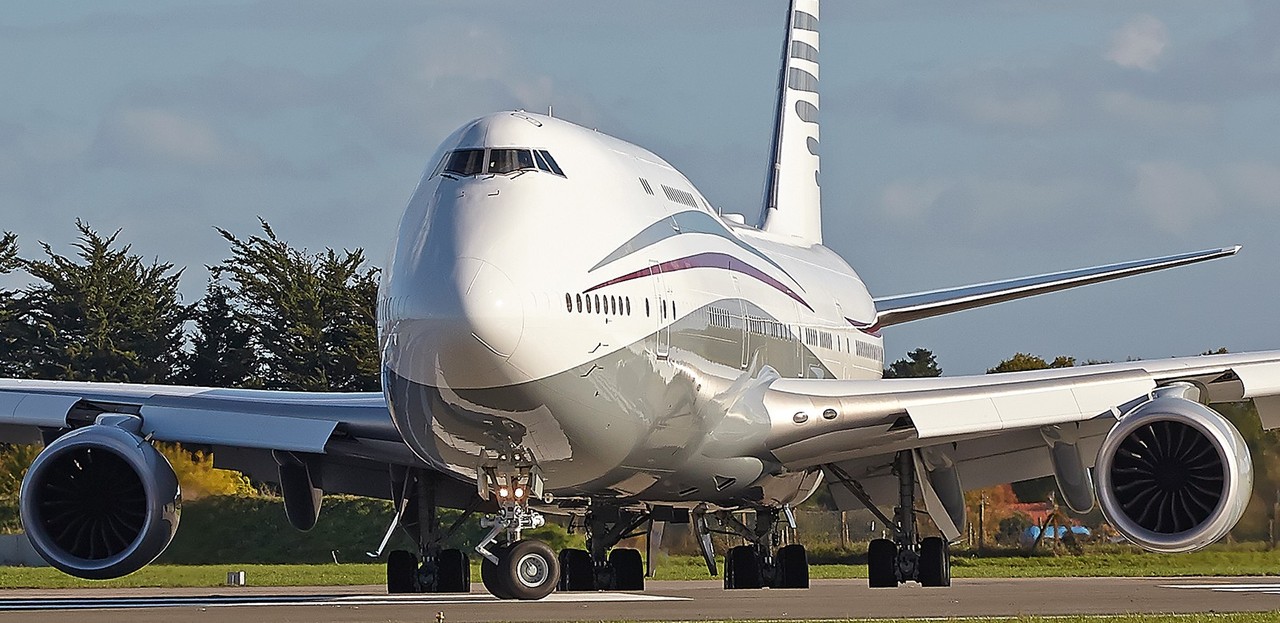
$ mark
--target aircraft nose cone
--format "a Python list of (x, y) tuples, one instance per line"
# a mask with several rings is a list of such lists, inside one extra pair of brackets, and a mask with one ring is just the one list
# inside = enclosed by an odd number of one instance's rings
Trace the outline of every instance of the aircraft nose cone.
[(458, 265), (459, 289), (462, 293), (462, 306), (472, 338), (489, 351), (503, 360), (507, 359), (514, 353), (520, 342), (524, 327), (524, 312), (522, 300), (510, 278), (494, 265), (476, 258), (463, 258)]

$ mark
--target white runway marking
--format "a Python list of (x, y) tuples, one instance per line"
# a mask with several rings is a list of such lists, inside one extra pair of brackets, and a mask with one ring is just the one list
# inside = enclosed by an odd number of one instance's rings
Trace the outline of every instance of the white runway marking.
[(1209, 590), (1217, 592), (1232, 592), (1259, 593), (1280, 595), (1280, 584), (1270, 583), (1238, 584), (1210, 584), (1202, 583), (1200, 584), (1176, 584), (1160, 585), (1165, 588)]
[[(0, 611), (72, 610), (133, 609), (186, 607), (210, 608), (217, 607), (328, 606), (427, 605), (466, 604), (499, 602), (493, 595), (474, 593), (468, 594), (351, 595), (277, 596), (270, 595), (167, 597), (51, 598), (47, 599), (0, 599)], [(589, 603), (612, 602), (676, 601), (688, 600), (684, 598), (632, 593), (553, 593), (539, 602), (519, 602), (524, 603)]]

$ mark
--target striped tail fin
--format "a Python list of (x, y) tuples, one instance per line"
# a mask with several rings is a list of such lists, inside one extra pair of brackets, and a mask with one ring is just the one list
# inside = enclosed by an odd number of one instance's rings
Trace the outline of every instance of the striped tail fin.
[(762, 229), (779, 234), (793, 236), (810, 243), (821, 243), (821, 201), (819, 183), (820, 158), (819, 153), (818, 95), (819, 0), (791, 0), (779, 82), (770, 162), (766, 180)]

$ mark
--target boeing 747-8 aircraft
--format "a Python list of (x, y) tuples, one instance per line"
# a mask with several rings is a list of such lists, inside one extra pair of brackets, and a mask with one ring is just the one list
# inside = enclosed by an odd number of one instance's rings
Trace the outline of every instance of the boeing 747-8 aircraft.
[[(317, 523), (324, 491), (390, 498), (399, 511), (394, 525), (412, 534), (418, 551), (391, 551), (386, 560), (390, 592), (468, 591), (468, 559), (482, 557), (485, 588), (501, 598), (538, 599), (555, 590), (642, 590), (646, 571), (639, 551), (614, 547), (625, 537), (648, 531), (651, 550), (668, 523), (691, 523), (712, 575), (718, 574), (711, 534), (725, 531), (747, 542), (726, 552), (726, 589), (808, 587), (805, 548), (778, 538), (794, 507), (825, 485), (841, 507), (895, 508), (884, 520), (893, 536), (869, 544), (870, 585), (950, 584), (948, 543), (964, 533), (965, 490), (1047, 475), (1055, 476), (1063, 500), (1078, 512), (1099, 504), (1113, 526), (1135, 544), (1160, 552), (1190, 551), (1212, 543), (1234, 526), (1250, 497), (1253, 467), (1239, 432), (1207, 404), (1254, 399), (1266, 427), (1280, 426), (1280, 352), (1195, 357), (988, 376), (884, 380), (881, 332), (905, 322), (1231, 255), (1234, 247), (907, 295), (873, 297), (847, 263), (822, 244), (819, 176), (818, 0), (794, 0), (788, 12), (763, 216), (759, 223), (717, 211), (681, 172), (650, 151), (563, 120), (522, 112), (501, 112), (470, 121), (444, 141), (408, 202), (379, 296), (382, 393), (328, 394), (19, 380), (0, 380), (0, 429), (7, 440), (43, 440), (46, 445), (22, 482), (21, 515), (31, 542), (50, 564), (80, 578), (114, 578), (146, 566), (165, 549), (178, 526), (179, 484), (153, 440), (211, 446), (218, 465), (279, 483), (291, 524), (304, 531)], [(556, 552), (521, 532), (543, 524), (545, 514), (573, 515), (588, 530), (588, 549)], [(440, 507), (461, 508), (491, 530), (472, 550), (445, 549), (441, 541), (456, 529), (437, 520)], [(942, 536), (922, 538), (914, 510), (921, 503)], [(754, 510), (754, 522), (742, 523), (734, 510)]]

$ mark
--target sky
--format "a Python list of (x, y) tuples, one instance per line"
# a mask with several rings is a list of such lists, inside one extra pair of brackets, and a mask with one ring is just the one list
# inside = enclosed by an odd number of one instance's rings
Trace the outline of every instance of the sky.
[[(325, 0), (259, 2), (150, 0), (22, 3), (0, 14), (0, 229), (16, 232), (28, 257), (45, 241), (67, 253), (78, 217), (132, 245), (136, 252), (184, 267), (183, 295), (198, 299), (211, 265), (229, 254), (215, 227), (249, 236), (263, 217), (284, 239), (304, 248), (364, 248), (375, 265), (386, 257), (400, 212), (439, 141), (469, 119), (506, 108), (545, 111), (649, 148), (677, 166), (722, 211), (759, 213), (785, 7), (783, 0), (596, 2)], [(1188, 355), (1223, 346), (1233, 351), (1280, 348), (1280, 244), (1280, 3), (1257, 1), (1132, 0), (917, 2), (826, 1), (820, 19), (824, 240), (855, 267), (874, 295), (889, 295), (1235, 244), (1246, 247), (1236, 258), (894, 327), (885, 332), (889, 360), (917, 347), (931, 348), (948, 374), (979, 373), (1017, 352), (1100, 360)]]

